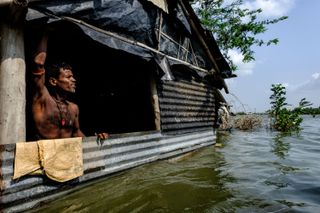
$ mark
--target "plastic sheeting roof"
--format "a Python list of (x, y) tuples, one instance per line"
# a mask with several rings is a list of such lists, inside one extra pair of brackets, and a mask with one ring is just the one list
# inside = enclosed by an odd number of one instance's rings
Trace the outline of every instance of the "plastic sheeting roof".
[[(45, 0), (47, 1), (31, 2), (27, 16), (27, 20), (31, 23), (37, 20), (46, 18), (48, 23), (59, 21), (67, 21), (78, 25), (86, 35), (98, 42), (111, 48), (125, 51), (131, 54), (137, 55), (147, 60), (155, 60), (159, 66), (165, 73), (169, 72), (168, 67), (178, 64), (182, 64), (198, 71), (204, 75), (209, 73), (209, 70), (214, 70), (218, 73), (230, 73), (230, 68), (222, 56), (213, 38), (201, 38), (206, 36), (188, 1), (147, 0), (75, 0), (71, 1), (63, 0)], [(208, 57), (208, 47), (210, 47), (210, 51), (215, 59)], [(201, 40), (201, 39), (209, 43), (206, 47)], [(191, 24), (190, 19), (195, 19)], [(161, 13), (162, 10), (167, 13)], [(193, 23), (197, 23), (195, 27)]]

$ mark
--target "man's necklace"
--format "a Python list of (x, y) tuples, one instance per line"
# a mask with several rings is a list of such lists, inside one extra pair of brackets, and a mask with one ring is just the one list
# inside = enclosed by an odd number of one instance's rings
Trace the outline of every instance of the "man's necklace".
[(53, 97), (53, 99), (55, 102), (57, 106), (59, 113), (59, 127), (61, 128), (65, 127), (67, 121), (69, 121), (69, 125), (71, 125), (71, 116), (69, 111), (68, 104), (66, 101), (62, 101), (58, 100), (57, 99)]

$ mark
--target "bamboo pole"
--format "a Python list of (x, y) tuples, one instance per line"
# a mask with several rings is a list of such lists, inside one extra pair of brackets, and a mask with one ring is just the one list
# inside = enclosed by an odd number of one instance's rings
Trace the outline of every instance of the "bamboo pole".
[(210, 71), (216, 72), (220, 72), (219, 67), (216, 62), (210, 50), (205, 41), (201, 35), (199, 31), (185, 6), (183, 0), (179, 0), (182, 7), (189, 21), (189, 23), (192, 28), (197, 35), (208, 56), (212, 62), (214, 66), (214, 69)]
[(25, 13), (18, 8), (10, 6), (5, 11), (8, 15), (6, 20), (1, 20), (0, 23), (0, 144), (8, 144), (26, 140), (26, 124), (25, 117), (26, 95), (25, 71), (26, 67), (25, 63), (24, 46), (23, 26), (18, 22), (14, 22), (17, 20), (24, 20)]
[(64, 16), (58, 18), (65, 20), (82, 25), (90, 28), (107, 35), (118, 39), (127, 43), (141, 47), (151, 51), (160, 55), (165, 56), (170, 59), (195, 69), (202, 72), (208, 73), (208, 70), (196, 66), (187, 62), (168, 55), (151, 47), (143, 43), (139, 42), (133, 40), (112, 32), (96, 27), (81, 20), (76, 19), (71, 17)]
[[(214, 66), (214, 67), (210, 72), (216, 75), (220, 73), (221, 72), (217, 63), (205, 41), (198, 29), (196, 25), (188, 11), (183, 1), (184, 0), (179, 0), (183, 10), (184, 10), (186, 15), (188, 18), (190, 24), (193, 29), (198, 36), (198, 37), (204, 48), (207, 54), (211, 60)], [(228, 87), (225, 82), (223, 78), (220, 77), (219, 81), (220, 80), (224, 89), (227, 94), (229, 93)]]

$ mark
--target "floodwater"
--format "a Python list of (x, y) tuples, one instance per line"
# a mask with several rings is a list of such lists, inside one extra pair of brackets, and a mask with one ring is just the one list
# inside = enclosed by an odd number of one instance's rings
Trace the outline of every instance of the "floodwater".
[(217, 139), (223, 146), (219, 148), (212, 146), (203, 149), (181, 159), (157, 162), (143, 166), (109, 177), (62, 198), (48, 204), (37, 210), (41, 212), (220, 212), (316, 212), (320, 212), (320, 116), (315, 117), (305, 116), (302, 125), (303, 129), (299, 134), (285, 135), (268, 130), (265, 126), (251, 131), (241, 131), (235, 130), (227, 134), (219, 134)]

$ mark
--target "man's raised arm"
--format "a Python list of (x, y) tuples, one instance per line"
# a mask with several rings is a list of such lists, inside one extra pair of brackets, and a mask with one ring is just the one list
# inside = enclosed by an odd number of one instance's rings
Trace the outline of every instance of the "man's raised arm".
[(46, 92), (48, 91), (45, 87), (45, 72), (44, 65), (46, 60), (47, 52), (47, 46), (48, 36), (46, 32), (45, 32), (42, 37), (38, 46), (35, 54), (33, 60), (32, 74), (34, 79), (35, 87), (35, 95), (34, 93), (36, 99), (41, 97), (45, 91)]

